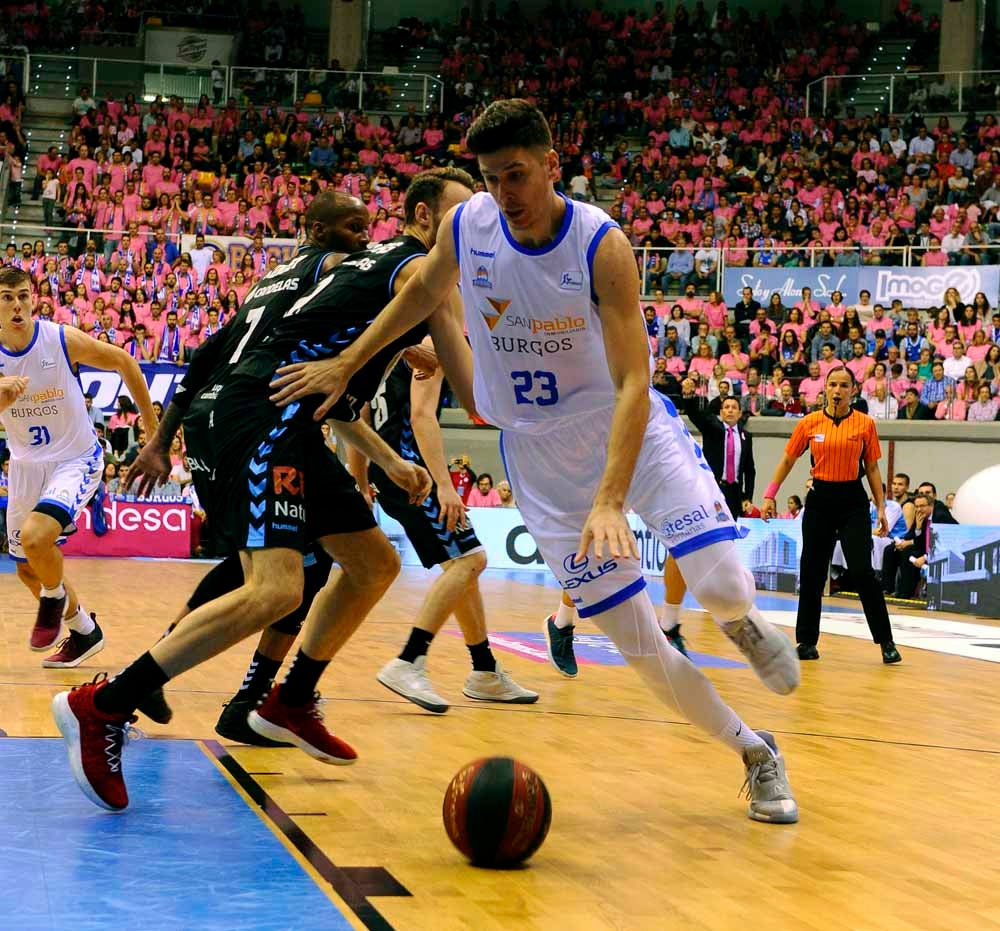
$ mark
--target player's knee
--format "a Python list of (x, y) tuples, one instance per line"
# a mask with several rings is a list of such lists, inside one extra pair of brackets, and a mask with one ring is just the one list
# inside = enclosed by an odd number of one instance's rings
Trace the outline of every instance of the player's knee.
[(401, 569), (401, 559), (397, 550), (387, 541), (377, 562), (377, 568), (371, 583), (386, 590), (398, 576)]
[(25, 521), (21, 531), (20, 539), (22, 547), (28, 557), (45, 551), (55, 545), (62, 530), (53, 518), (33, 513)]
[(718, 621), (735, 620), (745, 616), (753, 605), (755, 588), (752, 575), (740, 564), (730, 567), (719, 566), (717, 571), (708, 574), (691, 587), (691, 592), (703, 608)]
[(301, 580), (294, 584), (288, 584), (287, 580), (266, 581), (252, 587), (251, 598), (258, 606), (263, 619), (268, 623), (293, 613), (300, 607), (302, 600), (302, 591)]
[(457, 558), (447, 563), (447, 571), (460, 573), (469, 585), (474, 584), (478, 579), (487, 566), (487, 558), (485, 552), (477, 551)]

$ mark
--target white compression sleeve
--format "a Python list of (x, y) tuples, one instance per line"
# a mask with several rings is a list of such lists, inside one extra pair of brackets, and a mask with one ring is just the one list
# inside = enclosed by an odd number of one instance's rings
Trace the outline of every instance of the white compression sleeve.
[(761, 739), (721, 698), (710, 681), (682, 654), (668, 643), (659, 627), (653, 606), (646, 592), (642, 592), (591, 619), (615, 644), (627, 662), (639, 675), (650, 690), (662, 701), (679, 712), (700, 729), (740, 753), (747, 747), (759, 744)]

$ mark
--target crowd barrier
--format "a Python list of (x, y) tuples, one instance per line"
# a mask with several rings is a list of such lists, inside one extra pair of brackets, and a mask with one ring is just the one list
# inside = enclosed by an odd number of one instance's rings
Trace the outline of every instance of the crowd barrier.
[[(940, 525), (932, 528), (932, 549), (929, 557), (926, 589), (929, 609), (1000, 618), (1000, 527)], [(797, 520), (740, 519), (740, 525), (747, 535), (736, 543), (742, 562), (752, 571), (758, 589), (793, 594), (799, 590), (799, 559), (802, 547), (801, 522)], [(494, 569), (548, 571), (517, 509), (487, 508), (470, 510), (471, 520), (487, 554), (489, 566)], [(630, 513), (629, 520), (640, 550), (642, 570), (648, 577), (661, 578), (667, 553), (664, 545), (636, 515)], [(399, 524), (379, 509), (379, 524), (399, 550), (404, 565), (419, 567), (421, 563)]]
[[(80, 382), (84, 392), (93, 395), (93, 408), (100, 409), (109, 418), (117, 410), (117, 400), (123, 389), (123, 383), (119, 373), (80, 367)], [(140, 364), (140, 366), (146, 379), (152, 401), (162, 402), (165, 408), (169, 403), (177, 386), (184, 377), (186, 369), (173, 363), (161, 362)]]

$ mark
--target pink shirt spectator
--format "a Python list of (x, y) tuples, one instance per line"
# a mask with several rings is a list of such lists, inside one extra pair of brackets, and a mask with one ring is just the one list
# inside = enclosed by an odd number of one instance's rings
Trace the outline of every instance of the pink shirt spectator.
[(502, 504), (499, 494), (495, 488), (491, 488), (485, 496), (479, 490), (475, 485), (469, 492), (468, 496), (465, 503), (467, 507), (500, 507)]
[(814, 404), (820, 393), (824, 390), (825, 380), (823, 377), (817, 378), (811, 378), (807, 377), (800, 382), (799, 388), (799, 392), (807, 403), (811, 405)]
[(864, 382), (875, 363), (871, 357), (863, 356), (860, 358), (853, 358), (847, 361), (845, 365), (854, 375), (857, 382)]

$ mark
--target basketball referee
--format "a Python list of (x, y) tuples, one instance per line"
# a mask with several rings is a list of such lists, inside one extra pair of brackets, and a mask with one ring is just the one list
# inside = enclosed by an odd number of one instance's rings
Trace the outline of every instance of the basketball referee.
[(894, 642), (882, 588), (872, 568), (870, 511), (861, 476), (866, 476), (877, 511), (876, 535), (883, 536), (888, 532), (882, 479), (878, 462), (881, 452), (874, 419), (850, 407), (856, 384), (854, 374), (844, 366), (830, 370), (826, 379), (826, 407), (803, 418), (796, 426), (764, 496), (762, 515), (765, 521), (776, 516), (775, 499), (781, 485), (807, 447), (811, 452), (813, 486), (807, 495), (802, 523), (802, 547), (796, 637), (801, 660), (817, 660), (823, 592), (835, 543), (839, 537), (848, 567), (857, 582), (864, 613), (874, 640), (881, 647), (883, 663), (890, 664), (902, 661)]

